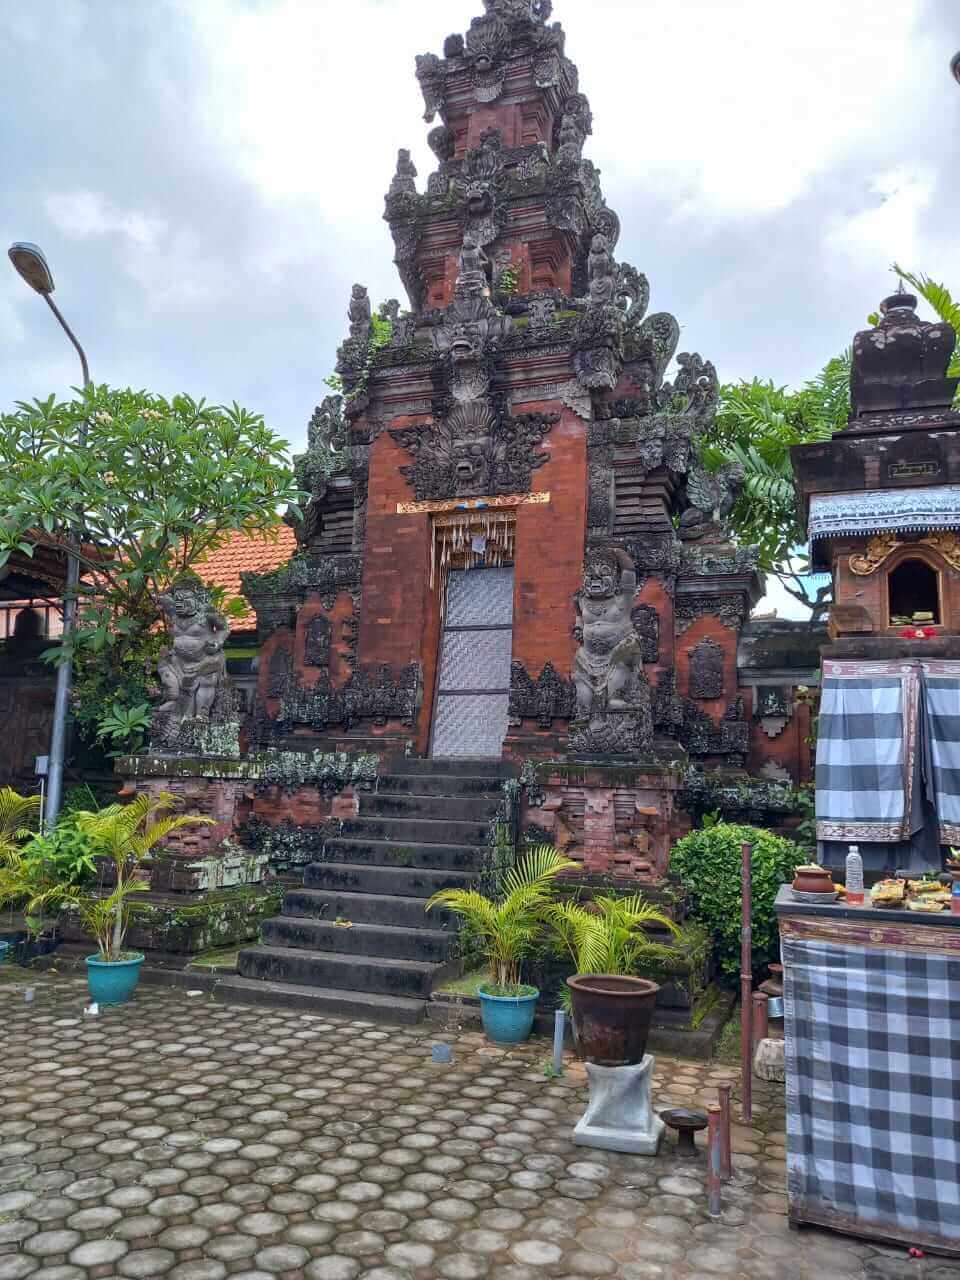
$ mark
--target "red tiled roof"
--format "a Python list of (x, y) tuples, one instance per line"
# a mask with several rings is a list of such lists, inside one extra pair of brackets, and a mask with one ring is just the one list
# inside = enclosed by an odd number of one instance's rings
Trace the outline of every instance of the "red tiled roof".
[[(241, 574), (250, 572), (261, 573), (268, 572), (287, 562), (296, 551), (296, 540), (293, 530), (285, 524), (280, 524), (269, 534), (250, 535), (236, 532), (227, 543), (195, 567), (196, 574), (209, 585), (223, 588), (229, 598), (241, 597)], [(256, 624), (255, 614), (249, 608), (244, 617), (230, 619), (233, 630), (251, 630)]]

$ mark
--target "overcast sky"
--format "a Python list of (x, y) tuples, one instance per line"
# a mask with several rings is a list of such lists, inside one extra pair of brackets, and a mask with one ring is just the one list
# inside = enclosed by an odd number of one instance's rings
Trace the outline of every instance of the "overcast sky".
[[(297, 445), (344, 333), (350, 283), (363, 281), (374, 299), (405, 296), (392, 265), (392, 242), (381, 214), (398, 147), (411, 148), (423, 182), (432, 166), (413, 61), (482, 11), (481, 0), (33, 0), (0, 5), (0, 73), (6, 92), (1, 128), (0, 238), (35, 240), (48, 252), (61, 305), (86, 346), (95, 380), (244, 403)], [(960, 244), (956, 232), (960, 87), (949, 77), (948, 60), (960, 44), (960, 4), (952, 0), (556, 0), (554, 9), (594, 111), (594, 133), (584, 152), (600, 166), (606, 197), (624, 224), (617, 255), (644, 270), (652, 282), (652, 307), (678, 315), (682, 346), (712, 358), (724, 380), (758, 375), (798, 385), (844, 345), (894, 282), (887, 269), (894, 259), (943, 279), (960, 293)], [(9, 268), (0, 267), (0, 404), (66, 390), (79, 379), (75, 359), (42, 303)]]

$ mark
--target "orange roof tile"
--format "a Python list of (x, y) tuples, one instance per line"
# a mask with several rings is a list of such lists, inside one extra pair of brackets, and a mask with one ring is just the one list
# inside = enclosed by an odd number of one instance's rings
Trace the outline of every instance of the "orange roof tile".
[[(274, 533), (253, 535), (235, 532), (227, 543), (195, 567), (196, 574), (209, 585), (223, 588), (229, 598), (241, 596), (241, 574), (250, 572), (263, 573), (268, 572), (287, 562), (296, 551), (296, 541), (293, 529), (280, 523)], [(243, 630), (253, 628), (256, 622), (255, 614), (249, 608), (245, 615), (231, 620), (233, 630)]]

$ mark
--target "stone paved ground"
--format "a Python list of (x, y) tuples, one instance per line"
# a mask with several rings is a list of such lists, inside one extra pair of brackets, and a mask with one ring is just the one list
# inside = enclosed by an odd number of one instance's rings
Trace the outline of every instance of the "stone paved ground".
[[(587, 1097), (583, 1071), (574, 1064), (560, 1080), (544, 1076), (548, 1046), (541, 1040), (514, 1052), (491, 1048), (476, 1032), (455, 1034), (452, 1066), (430, 1062), (431, 1033), (215, 1004), (207, 998), (142, 986), (134, 1004), (83, 1018), (83, 981), (67, 977), (38, 979), (29, 1004), (22, 985), (0, 988), (0, 1280), (83, 1280), (98, 1277), (167, 1277), (171, 1280), (435, 1280), (521, 1280), (615, 1276), (628, 1280), (739, 1278), (743, 1280), (960, 1280), (960, 1267), (933, 1258), (907, 1264), (902, 1250), (883, 1250), (818, 1231), (789, 1232), (784, 1218), (782, 1096), (762, 1085), (755, 1126), (735, 1129), (737, 1181), (725, 1189), (723, 1221), (706, 1216), (703, 1163), (674, 1159), (672, 1141), (656, 1159), (605, 1154), (573, 1146), (570, 1135)], [(730, 1068), (663, 1059), (657, 1063), (656, 1104), (714, 1101), (716, 1084), (736, 1077)]]

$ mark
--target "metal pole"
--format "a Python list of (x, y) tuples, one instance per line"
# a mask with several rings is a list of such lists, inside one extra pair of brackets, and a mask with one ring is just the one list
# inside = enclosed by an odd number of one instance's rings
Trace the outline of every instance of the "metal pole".
[(721, 1161), (720, 1107), (715, 1104), (708, 1107), (708, 1163), (707, 1175), (708, 1197), (708, 1215), (714, 1219), (720, 1216), (722, 1207), (721, 1198)]
[[(73, 666), (73, 635), (75, 630), (77, 594), (80, 572), (77, 535), (72, 532), (67, 540), (67, 568), (64, 591), (63, 626), (61, 641), (62, 658), (57, 671), (44, 818), (44, 826), (47, 833), (54, 829), (62, 803), (63, 777)], [(91, 384), (87, 360), (84, 351), (48, 292), (42, 295), (79, 355), (85, 391)], [(86, 445), (86, 422), (81, 427), (78, 442), (81, 449)]]
[(742, 845), (742, 914), (741, 947), (741, 1108), (743, 1121), (750, 1122), (752, 1118), (752, 929), (751, 921), (752, 911), (751, 845), (745, 841)]
[(720, 1129), (721, 1151), (720, 1174), (721, 1180), (727, 1182), (732, 1176), (731, 1108), (731, 1084), (720, 1084), (718, 1089), (720, 1116)]
[(761, 1040), (767, 1038), (769, 1026), (768, 1021), (768, 996), (762, 992), (754, 992), (753, 997), (753, 1009), (752, 1048), (755, 1053), (757, 1046)]

